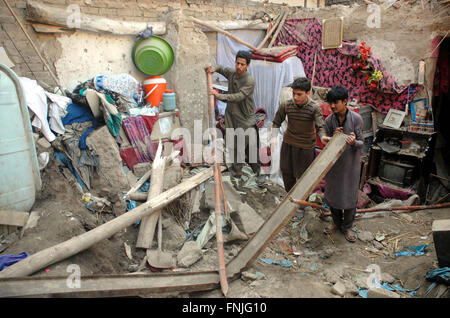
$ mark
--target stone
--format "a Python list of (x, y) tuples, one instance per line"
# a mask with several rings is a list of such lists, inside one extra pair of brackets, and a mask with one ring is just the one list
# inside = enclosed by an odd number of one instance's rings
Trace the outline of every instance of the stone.
[(378, 249), (378, 250), (382, 250), (384, 249), (384, 245), (381, 243), (375, 240), (373, 241), (372, 242), (374, 247)]
[(44, 149), (49, 149), (51, 148), (51, 144), (44, 138), (41, 138), (37, 140), (37, 142), (38, 146)]
[(369, 288), (367, 283), (368, 275), (361, 275), (357, 277), (355, 284), (362, 289), (367, 289)]
[(331, 291), (332, 293), (338, 295), (342, 297), (345, 295), (346, 291), (345, 285), (341, 282), (338, 281), (338, 282), (334, 284)]
[(334, 284), (338, 281), (339, 277), (338, 273), (336, 271), (327, 269), (329, 270), (325, 270), (323, 274), (324, 274), (324, 277), (327, 282)]
[(373, 234), (369, 231), (362, 231), (358, 233), (358, 239), (359, 239), (364, 242), (368, 242), (374, 240), (374, 238)]
[(133, 167), (133, 171), (134, 175), (138, 178), (140, 178), (152, 168), (151, 163), (147, 162), (143, 162), (145, 163), (139, 163), (134, 165)]
[(356, 286), (353, 282), (346, 280), (343, 282), (346, 289), (346, 293), (348, 293), (356, 296), (357, 295), (359, 294), (358, 288)]
[(395, 279), (393, 276), (388, 273), (381, 273), (381, 280), (382, 282), (386, 282), (390, 284), (393, 283), (394, 283)]
[(247, 281), (251, 280), (253, 281), (258, 279), (258, 276), (254, 273), (252, 273), (248, 271), (245, 271), (241, 273), (241, 278), (243, 281)]
[(162, 245), (163, 249), (168, 250), (174, 250), (180, 248), (186, 239), (186, 233), (182, 227), (170, 217), (167, 217), (163, 222), (163, 228), (164, 228)]
[(254, 234), (260, 227), (264, 222), (264, 219), (251, 207), (245, 203), (241, 203), (238, 207), (237, 213), (230, 214), (237, 227), (243, 232), (248, 235)]
[(115, 216), (119, 216), (123, 214), (127, 211), (127, 203), (121, 199), (113, 204), (113, 212)]
[(390, 291), (380, 287), (372, 287), (370, 288), (369, 288), (367, 297), (370, 298), (400, 298), (400, 295), (392, 291)]
[(33, 133), (34, 142), (37, 143), (37, 142), (39, 138), (39, 134), (37, 133)]
[(433, 220), (432, 227), (433, 239), (439, 267), (450, 267), (450, 219), (442, 219), (440, 220)]
[(333, 255), (335, 254), (336, 250), (332, 248), (328, 248), (324, 250), (319, 253), (319, 257), (323, 259), (325, 259), (329, 258)]
[(189, 241), (184, 244), (182, 249), (181, 250), (177, 255), (177, 260), (178, 266), (187, 268), (188, 267), (189, 267), (195, 263), (199, 260), (203, 258), (203, 254), (201, 249), (197, 244), (195, 241)]

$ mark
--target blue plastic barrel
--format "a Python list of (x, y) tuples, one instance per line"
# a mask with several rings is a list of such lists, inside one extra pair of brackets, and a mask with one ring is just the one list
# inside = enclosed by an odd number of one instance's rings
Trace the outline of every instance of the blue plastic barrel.
[(163, 95), (163, 99), (164, 111), (172, 111), (176, 109), (176, 102), (175, 93), (171, 90), (166, 90)]
[(33, 139), (29, 113), (26, 104), (23, 90), (18, 77), (11, 69), (0, 62), (0, 180), (0, 210), (30, 211), (35, 201), (36, 191), (41, 190), (41, 180), (38, 165), (35, 145)]

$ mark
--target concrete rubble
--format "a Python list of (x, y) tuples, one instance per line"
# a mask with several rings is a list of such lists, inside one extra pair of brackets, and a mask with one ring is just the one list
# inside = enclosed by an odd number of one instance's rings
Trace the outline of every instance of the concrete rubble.
[(195, 241), (189, 241), (185, 243), (180, 251), (177, 255), (177, 262), (178, 266), (187, 268), (188, 267), (189, 267), (198, 261), (203, 258), (203, 253), (201, 249), (197, 244)]

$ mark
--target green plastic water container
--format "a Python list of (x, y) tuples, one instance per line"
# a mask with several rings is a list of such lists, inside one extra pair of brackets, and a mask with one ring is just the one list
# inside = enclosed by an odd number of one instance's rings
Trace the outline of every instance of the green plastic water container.
[(166, 90), (163, 95), (163, 101), (164, 111), (172, 111), (176, 109), (176, 98), (175, 93), (171, 90)]
[(39, 169), (28, 109), (26, 105), (24, 93), (18, 77), (11, 69), (0, 62), (0, 180), (0, 210), (30, 211), (35, 201), (36, 191), (40, 190), (42, 185), (40, 176)]
[(153, 76), (162, 75), (168, 71), (172, 66), (174, 59), (174, 53), (171, 46), (163, 39), (156, 36), (152, 36), (147, 39), (140, 38), (135, 43), (132, 50), (132, 58), (134, 63), (139, 70), (145, 74)]

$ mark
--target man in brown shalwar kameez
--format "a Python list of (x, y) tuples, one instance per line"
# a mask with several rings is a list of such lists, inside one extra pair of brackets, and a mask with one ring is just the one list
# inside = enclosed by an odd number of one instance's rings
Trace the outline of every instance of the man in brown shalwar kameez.
[[(260, 175), (259, 152), (258, 153), (259, 137), (256, 124), (255, 107), (253, 96), (255, 81), (253, 77), (247, 72), (251, 59), (251, 53), (248, 51), (241, 50), (236, 53), (235, 68), (226, 68), (220, 65), (207, 67), (208, 72), (216, 72), (222, 75), (228, 79), (228, 93), (220, 94), (213, 89), (208, 93), (214, 95), (218, 100), (226, 102), (227, 106), (225, 112), (225, 127), (229, 133), (229, 128), (237, 129), (241, 128), (247, 135), (235, 135), (233, 143), (226, 137), (227, 147), (234, 154), (231, 169), (234, 176), (239, 178), (243, 175), (242, 170), (244, 162), (248, 162), (254, 172), (258, 177), (257, 182), (261, 184), (264, 180), (264, 176)], [(240, 141), (244, 145), (244, 148), (239, 145)]]
[(285, 190), (289, 192), (304, 172), (310, 165), (313, 161), (315, 157), (316, 133), (315, 127), (317, 126), (317, 133), (321, 140), (325, 135), (324, 121), (321, 107), (308, 96), (311, 89), (311, 83), (309, 79), (305, 78), (297, 78), (291, 85), (293, 92), (293, 99), (280, 104), (272, 124), (272, 149), (274, 149), (278, 139), (278, 130), (284, 120), (288, 118), (287, 129), (283, 136), (283, 141), (280, 153), (280, 169), (282, 174)]
[(362, 129), (363, 121), (361, 116), (347, 108), (348, 92), (343, 86), (335, 86), (327, 95), (327, 100), (330, 104), (333, 114), (326, 118), (325, 123), (327, 137), (324, 138), (324, 144), (328, 142), (333, 134), (338, 133), (343, 133), (348, 135), (346, 141), (348, 145), (346, 149), (338, 160), (326, 175), (325, 197), (324, 202), (329, 205), (332, 214), (333, 224), (326, 228), (323, 233), (328, 234), (340, 229), (344, 234), (346, 239), (351, 242), (356, 242), (356, 236), (352, 230), (357, 205), (360, 175), (360, 162), (361, 150), (364, 144), (362, 133)]

